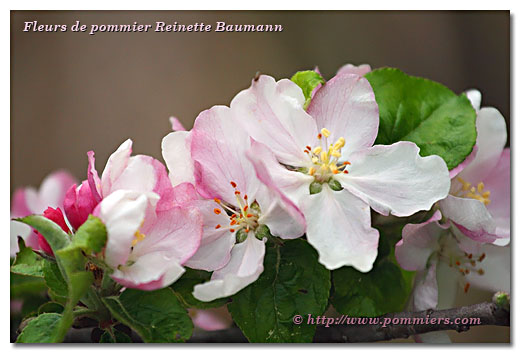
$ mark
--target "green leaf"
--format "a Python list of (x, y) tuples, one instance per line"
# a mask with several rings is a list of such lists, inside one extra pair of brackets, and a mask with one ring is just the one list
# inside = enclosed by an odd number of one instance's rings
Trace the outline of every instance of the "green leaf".
[(320, 84), (324, 84), (326, 82), (323, 78), (318, 72), (311, 70), (305, 71), (300, 71), (296, 73), (292, 76), (291, 80), (299, 86), (302, 90), (305, 97), (304, 109), (307, 108), (311, 100), (311, 96), (314, 89)]
[(17, 339), (16, 343), (54, 343), (62, 341), (58, 329), (61, 318), (61, 315), (56, 313), (44, 313), (29, 321), (20, 334)]
[(112, 334), (107, 331), (104, 332), (101, 337), (99, 343), (132, 343), (131, 339), (127, 334), (120, 331), (116, 329), (113, 329), (113, 334)]
[(30, 276), (19, 275), (14, 273), (10, 273), (10, 293), (11, 299), (18, 299), (23, 298), (37, 294), (43, 293), (46, 288), (43, 278)]
[(338, 312), (353, 317), (373, 317), (385, 314), (391, 312), (398, 312), (402, 310), (409, 295), (411, 282), (403, 274), (400, 268), (394, 263), (387, 259), (376, 263), (373, 269), (367, 273), (362, 273), (351, 267), (343, 267), (332, 272), (334, 291), (331, 297), (331, 302)]
[(60, 271), (58, 265), (54, 262), (46, 261), (43, 266), (43, 276), (46, 284), (49, 289), (56, 295), (67, 298), (68, 294), (68, 288), (67, 284)]
[(122, 323), (132, 328), (145, 342), (166, 343), (185, 341), (190, 337), (193, 330), (193, 324), (186, 310), (179, 301), (173, 291), (169, 288), (165, 288), (155, 291), (142, 291), (131, 289), (127, 289), (118, 297), (115, 296), (102, 298), (102, 300), (116, 319)]
[(42, 266), (44, 260), (33, 251), (31, 247), (26, 247), (23, 238), (19, 237), (18, 238), (19, 251), (16, 255), (16, 257), (11, 267), (10, 271), (17, 274), (21, 275), (37, 277), (43, 277)]
[(40, 215), (32, 215), (21, 218), (15, 219), (17, 221), (27, 224), (37, 230), (46, 240), (53, 251), (54, 252), (62, 248), (70, 243), (70, 239), (68, 234), (61, 229), (61, 227), (54, 222)]
[(316, 326), (305, 324), (297, 325), (293, 323), (293, 317), (298, 314), (306, 318), (309, 313), (314, 317), (322, 315), (327, 306), (330, 288), (330, 273), (325, 267), (318, 263), (318, 254), (305, 240), (297, 239), (285, 242), (283, 246), (276, 246), (267, 248), (264, 262), (264, 271), (257, 280), (232, 297), (232, 302), (228, 304), (228, 308), (233, 318), (250, 342), (312, 342)]
[(194, 286), (196, 285), (210, 280), (211, 273), (205, 271), (186, 268), (186, 272), (172, 285), (170, 286), (181, 301), (185, 307), (202, 309), (218, 307), (225, 305), (229, 299), (227, 298), (222, 298), (214, 300), (210, 302), (203, 302), (196, 299), (192, 294)]
[(64, 308), (61, 304), (56, 302), (51, 301), (43, 304), (38, 308), (38, 313), (39, 315), (45, 313), (62, 313), (64, 309)]
[(476, 141), (476, 114), (465, 94), (458, 96), (445, 86), (429, 80), (417, 77), (409, 76), (397, 69), (383, 68), (371, 72), (366, 75), (374, 91), (380, 114), (380, 123), (376, 144), (388, 145), (400, 141), (410, 141), (416, 143), (420, 150), (420, 156), (437, 155), (442, 157), (450, 170), (457, 166), (471, 153)]
[(94, 216), (89, 215), (88, 219), (83, 223), (76, 232), (74, 236), (70, 245), (71, 248), (77, 248), (82, 250), (88, 254), (92, 252), (96, 253), (101, 251), (105, 245), (107, 238), (107, 234), (105, 226), (100, 219)]

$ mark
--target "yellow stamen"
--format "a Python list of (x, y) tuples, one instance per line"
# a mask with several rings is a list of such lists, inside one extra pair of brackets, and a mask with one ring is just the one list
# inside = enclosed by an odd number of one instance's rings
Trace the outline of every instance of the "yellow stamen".
[(328, 129), (324, 128), (321, 129), (321, 134), (326, 137), (329, 137), (331, 133), (330, 132)]
[(316, 147), (315, 147), (313, 151), (313, 153), (317, 155), (321, 153), (322, 151), (322, 147), (320, 146)]
[(134, 235), (135, 239), (132, 240), (132, 246), (134, 246), (141, 241), (145, 239), (146, 235), (142, 233), (138, 230), (137, 230)]

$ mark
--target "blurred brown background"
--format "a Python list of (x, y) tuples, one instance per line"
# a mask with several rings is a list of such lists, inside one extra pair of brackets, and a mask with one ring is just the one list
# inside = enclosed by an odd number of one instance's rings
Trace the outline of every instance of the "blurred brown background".
[[(93, 149), (96, 153), (98, 171), (102, 171), (107, 158), (121, 142), (130, 137), (134, 140), (134, 153), (148, 154), (162, 160), (160, 146), (162, 137), (171, 131), (168, 116), (175, 115), (189, 128), (199, 112), (216, 104), (228, 104), (237, 92), (248, 87), (257, 70), (278, 78), (289, 77), (296, 71), (318, 65), (324, 77), (329, 78), (345, 63), (369, 63), (374, 68), (385, 66), (397, 67), (409, 74), (425, 77), (442, 83), (458, 93), (469, 88), (479, 88), (483, 93), (483, 104), (497, 107), (509, 122), (510, 112), (510, 15), (508, 11), (494, 12), (366, 12), (292, 11), (288, 12), (178, 11), (13, 11), (11, 18), (11, 189), (26, 185), (38, 186), (45, 175), (59, 168), (66, 168), (79, 179), (86, 179), (87, 151)], [(153, 24), (157, 21), (187, 24), (198, 22), (215, 25), (216, 20), (231, 24), (283, 24), (284, 32), (264, 33), (99, 33), (93, 36), (86, 33), (45, 33), (23, 32), (24, 21), (36, 21), (42, 24), (67, 24), (69, 28), (77, 19), (83, 24)], [(477, 342), (481, 341), (502, 342), (509, 340), (509, 329), (480, 327), (453, 337), (459, 341)], [(489, 299), (488, 292), (471, 299), (476, 302)]]

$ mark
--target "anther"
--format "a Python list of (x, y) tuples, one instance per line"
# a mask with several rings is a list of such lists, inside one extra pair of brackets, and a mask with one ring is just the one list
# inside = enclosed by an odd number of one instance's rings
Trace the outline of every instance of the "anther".
[(221, 228), (221, 225), (219, 224), (218, 223), (215, 227), (215, 229), (217, 229)]
[(221, 214), (221, 210), (216, 208), (214, 209), (214, 213), (218, 215)]
[(480, 262), (482, 262), (486, 256), (486, 254), (484, 253), (482, 253), (478, 260)]
[(329, 137), (330, 135), (330, 131), (328, 129), (324, 128), (321, 129), (321, 134), (326, 137)]
[(221, 203), (221, 200), (217, 198), (214, 198), (214, 202), (215, 202), (219, 204)]
[(464, 292), (467, 293), (470, 287), (470, 283), (466, 283), (465, 287), (464, 288)]
[(230, 183), (233, 188), (236, 188), (237, 186), (237, 184), (235, 182), (231, 181)]

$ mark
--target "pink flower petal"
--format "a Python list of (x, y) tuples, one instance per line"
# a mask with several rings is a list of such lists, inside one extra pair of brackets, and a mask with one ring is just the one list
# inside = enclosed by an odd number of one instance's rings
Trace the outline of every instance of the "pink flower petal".
[(216, 106), (199, 114), (192, 130), (191, 155), (195, 163), (196, 174), (197, 178), (196, 183), (197, 189), (205, 192), (205, 196), (209, 198), (217, 197), (233, 205), (237, 204), (235, 189), (230, 182), (236, 183), (238, 191), (249, 196), (251, 200), (255, 200), (255, 195), (260, 184), (251, 165), (245, 154), (250, 146), (250, 139), (246, 132), (235, 123), (231, 109), (223, 106)]
[(368, 64), (362, 64), (358, 66), (348, 63), (340, 68), (337, 72), (337, 75), (352, 74), (363, 76), (368, 73), (371, 72), (371, 66)]
[[(258, 220), (259, 224), (264, 224), (268, 226), (273, 235), (286, 239), (292, 239), (300, 237), (305, 233), (306, 225), (305, 219), (301, 211), (289, 198), (284, 195), (270, 175), (268, 169), (261, 156), (270, 155), (270, 160), (274, 160), (274, 155), (268, 150), (266, 146), (253, 140), (252, 144), (259, 144), (247, 152), (247, 156), (254, 166), (257, 176), (265, 185), (258, 190), (257, 200), (263, 213)], [(253, 150), (258, 153), (252, 153)]]
[(276, 82), (272, 77), (263, 75), (257, 81), (253, 81), (250, 88), (239, 93), (230, 104), (237, 118), (237, 122), (242, 125), (249, 135), (258, 141), (268, 146), (282, 163), (295, 166), (299, 166), (302, 160), (309, 160), (304, 151), (306, 146), (314, 144), (317, 140), (318, 131), (314, 120), (303, 108), (305, 100), (302, 90), (292, 81), (285, 79)]
[(198, 249), (201, 242), (203, 222), (202, 216), (199, 210), (193, 207), (174, 207), (172, 209), (155, 213), (157, 217), (151, 221), (145, 220), (139, 231), (146, 236), (143, 240), (134, 245), (132, 253), (132, 257), (139, 257), (154, 252), (167, 252), (170, 258), (181, 264), (188, 260)]
[(226, 306), (215, 308), (211, 308), (203, 310), (193, 309), (189, 309), (190, 315), (192, 319), (195, 326), (204, 330), (209, 331), (223, 330), (228, 328), (232, 326), (233, 321)]
[(101, 181), (98, 175), (97, 171), (95, 167), (95, 155), (93, 151), (87, 152), (88, 160), (89, 164), (88, 165), (87, 174), (89, 186), (93, 198), (96, 204), (101, 201)]
[(438, 222), (443, 217), (438, 209), (431, 218), (425, 222), (418, 224), (408, 224), (403, 228), (402, 235), (402, 239), (395, 245), (395, 252), (396, 260), (403, 269), (410, 271), (415, 271), (424, 270), (431, 254), (439, 248), (438, 240), (445, 227), (441, 227)]
[(183, 125), (178, 118), (172, 116), (172, 117), (169, 118), (171, 125), (173, 131), (187, 131), (185, 127)]
[(487, 205), (487, 209), (493, 218), (496, 224), (496, 236), (503, 239), (508, 239), (510, 236), (510, 215), (511, 193), (510, 168), (510, 148), (504, 149), (498, 162), (492, 173), (489, 174), (487, 178), (483, 180), (485, 190), (489, 190), (491, 192), (490, 197), (491, 202)]
[(308, 112), (316, 121), (318, 129), (326, 128), (332, 133), (328, 139), (329, 143), (333, 143), (342, 136), (346, 141), (342, 151), (343, 158), (347, 158), (352, 152), (372, 146), (377, 136), (379, 123), (379, 111), (372, 88), (366, 79), (358, 75), (348, 74), (346, 75), (338, 75), (330, 80), (318, 91), (308, 107)]
[(457, 197), (449, 194), (446, 199), (440, 201), (439, 203), (442, 214), (453, 222), (465, 235), (474, 240), (483, 243), (489, 243), (494, 241), (498, 238), (495, 234), (496, 230), (496, 224), (483, 203), (474, 199)]

